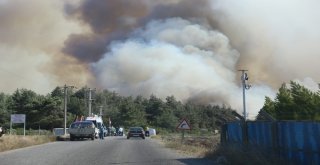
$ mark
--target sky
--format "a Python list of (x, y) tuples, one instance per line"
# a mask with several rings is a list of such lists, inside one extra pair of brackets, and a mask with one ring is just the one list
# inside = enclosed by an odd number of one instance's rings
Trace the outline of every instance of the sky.
[(227, 105), (241, 113), (242, 103), (241, 69), (246, 69), (249, 77), (248, 81), (252, 86), (246, 93), (247, 110), (249, 117), (255, 116), (263, 105), (266, 96), (274, 98), (281, 84), (296, 81), (314, 91), (318, 90), (319, 75), (318, 71), (320, 32), (320, 11), (316, 9), (320, 2), (313, 0), (300, 1), (296, 0), (179, 0), (99, 0), (95, 1), (87, 0), (64, 1), (20, 0), (0, 0), (0, 73), (1, 79), (0, 92), (11, 93), (20, 88), (30, 89), (41, 94), (50, 93), (56, 86), (71, 85), (79, 87), (87, 86), (93, 88), (111, 90), (125, 96), (134, 96), (141, 95), (147, 97), (153, 94), (162, 98), (172, 95), (183, 102), (190, 101), (203, 104)]

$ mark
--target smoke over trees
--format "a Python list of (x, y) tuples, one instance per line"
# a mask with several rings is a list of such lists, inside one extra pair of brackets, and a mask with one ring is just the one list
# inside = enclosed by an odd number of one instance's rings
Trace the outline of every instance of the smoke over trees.
[(131, 96), (141, 95), (147, 97), (154, 93), (163, 99), (169, 95), (174, 95), (177, 99), (185, 102), (193, 101), (198, 103), (228, 105), (241, 112), (242, 102), (239, 69), (248, 69), (250, 80), (253, 86), (247, 93), (249, 115), (256, 115), (263, 104), (265, 96), (275, 97), (275, 90), (284, 82), (294, 80), (306, 85), (313, 90), (317, 89), (317, 80), (319, 76), (316, 70), (320, 50), (316, 43), (320, 41), (319, 24), (320, 12), (316, 7), (320, 3), (315, 1), (302, 2), (285, 0), (280, 2), (273, 0), (269, 1), (233, 0), (169, 0), (165, 1), (155, 0), (82, 0), (66, 2), (62, 1), (44, 2), (40, 0), (33, 0), (26, 2), (19, 0), (8, 1), (0, 0), (0, 49), (1, 59), (0, 75), (5, 82), (0, 87), (4, 92), (13, 92), (17, 88), (31, 88), (43, 93), (50, 92), (47, 90), (66, 83), (78, 86), (88, 85), (115, 91), (122, 95)]

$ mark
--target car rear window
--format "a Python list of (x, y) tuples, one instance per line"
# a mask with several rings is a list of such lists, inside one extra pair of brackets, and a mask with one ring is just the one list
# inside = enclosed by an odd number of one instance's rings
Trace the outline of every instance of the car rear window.
[(128, 130), (132, 131), (136, 131), (134, 132), (138, 131), (142, 131), (143, 129), (139, 127), (133, 127)]
[(92, 128), (93, 126), (94, 125), (90, 122), (76, 122), (78, 123), (73, 123), (71, 126), (71, 128)]

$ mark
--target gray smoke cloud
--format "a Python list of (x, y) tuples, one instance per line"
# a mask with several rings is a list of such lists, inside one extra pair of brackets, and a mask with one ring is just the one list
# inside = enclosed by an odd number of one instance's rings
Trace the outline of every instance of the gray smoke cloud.
[(320, 40), (320, 31), (318, 30), (320, 26), (320, 12), (316, 7), (320, 5), (320, 1), (312, 1), (284, 0), (280, 1), (272, 0), (271, 1), (265, 0), (260, 1), (244, 0), (239, 1), (231, 0), (213, 0), (212, 6), (215, 19), (219, 25), (219, 29), (231, 39), (232, 46), (242, 54), (238, 66), (249, 69), (254, 82), (263, 82), (275, 88), (279, 87), (281, 83), (296, 79), (302, 80), (308, 77), (312, 79), (316, 82), (319, 81), (319, 75), (317, 72), (320, 48), (317, 44)]
[[(110, 45), (110, 49), (99, 62), (93, 65), (93, 69), (97, 77), (97, 82), (104, 88), (111, 89), (123, 95), (142, 95), (147, 97), (153, 94), (163, 98), (169, 95), (173, 95), (183, 101), (191, 100), (198, 103), (209, 104), (224, 104), (240, 109), (242, 105), (242, 97), (241, 89), (237, 83), (237, 70), (236, 66), (240, 56), (238, 52), (230, 46), (228, 38), (220, 32), (181, 18), (168, 18), (170, 19), (150, 21), (144, 28), (138, 29), (132, 33), (130, 38), (124, 41), (115, 42)], [(264, 95), (259, 94), (273, 94), (270, 88), (261, 86), (251, 96), (260, 95), (258, 98), (253, 98), (256, 102), (248, 107), (257, 109), (256, 103), (263, 104)]]
[(162, 97), (174, 95), (179, 99), (185, 101), (191, 100), (200, 103), (225, 104), (242, 112), (242, 94), (239, 69), (248, 69), (249, 81), (253, 86), (247, 93), (247, 100), (249, 116), (255, 116), (263, 104), (265, 96), (274, 97), (275, 92), (282, 83), (294, 80), (308, 87), (313, 90), (317, 90), (317, 83), (319, 76), (316, 71), (320, 48), (317, 44), (320, 40), (320, 12), (317, 8), (320, 2), (314, 1), (282, 0), (284, 1), (268, 0), (257, 1), (249, 0), (131, 0), (105, 0), (51, 1), (31, 0), (27, 2), (20, 0), (0, 0), (0, 52), (1, 60), (0, 75), (4, 83), (0, 85), (2, 91), (10, 92), (22, 87), (34, 89), (38, 92), (43, 93), (48, 92), (56, 86), (66, 83), (79, 86), (84, 85), (94, 86), (116, 91), (124, 95), (143, 95), (148, 97), (151, 93)]
[(68, 4), (65, 5), (65, 10), (69, 18), (73, 18), (86, 25), (90, 28), (91, 32), (84, 34), (74, 34), (69, 37), (65, 42), (65, 46), (62, 51), (66, 54), (76, 57), (78, 59), (87, 63), (94, 62), (98, 61), (107, 50), (106, 49), (107, 45), (114, 40), (118, 40), (126, 38), (126, 34), (139, 25), (139, 20), (146, 15), (147, 11), (147, 7), (143, 0), (107, 0), (109, 1), (101, 0), (97, 1), (85, 0), (80, 5)]
[[(83, 31), (76, 24), (65, 19), (63, 11), (64, 4), (59, 1), (52, 1), (32, 0), (28, 1), (18, 0), (0, 0), (0, 74), (1, 80), (0, 87), (0, 91), (8, 93), (12, 92), (18, 88), (24, 88), (31, 89), (37, 92), (44, 94), (51, 91), (54, 87), (68, 83), (76, 85), (84, 85), (87, 81), (85, 77), (91, 77), (87, 69), (75, 59), (71, 57), (67, 57), (59, 51), (63, 48), (63, 41), (66, 40), (71, 33)], [(75, 76), (78, 72), (82, 75)]]

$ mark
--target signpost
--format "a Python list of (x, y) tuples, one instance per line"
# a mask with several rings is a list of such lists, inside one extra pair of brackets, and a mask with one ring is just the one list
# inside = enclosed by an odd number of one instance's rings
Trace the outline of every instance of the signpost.
[(11, 135), (12, 125), (14, 123), (24, 123), (24, 137), (25, 135), (25, 125), (26, 125), (25, 123), (26, 119), (26, 115), (24, 114), (11, 114), (10, 129), (10, 133)]
[(191, 130), (191, 126), (190, 125), (186, 119), (183, 119), (179, 124), (176, 129), (182, 130), (182, 135), (181, 144), (184, 140), (185, 129), (186, 130)]

